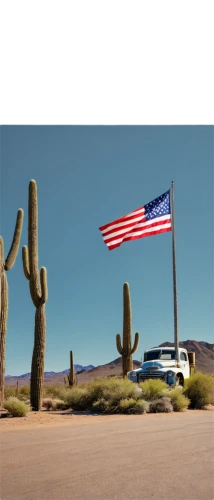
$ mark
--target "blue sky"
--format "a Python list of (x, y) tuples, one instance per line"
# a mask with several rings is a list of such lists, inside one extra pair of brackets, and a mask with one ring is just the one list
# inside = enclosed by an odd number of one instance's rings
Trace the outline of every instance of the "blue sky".
[[(37, 181), (39, 206), (39, 266), (47, 267), (49, 296), (46, 308), (47, 318), (47, 337), (45, 363), (45, 370), (61, 371), (69, 366), (69, 350), (74, 350), (75, 363), (96, 365), (106, 363), (118, 357), (115, 340), (116, 334), (122, 332), (122, 290), (124, 281), (128, 281), (130, 286), (133, 318), (133, 335), (137, 330), (140, 334), (140, 344), (134, 359), (140, 359), (145, 349), (166, 341), (173, 341), (172, 249), (171, 244), (171, 232), (129, 242), (110, 252), (104, 244), (98, 227), (126, 214), (160, 195), (170, 188), (171, 180), (175, 181), (175, 199), (179, 340), (193, 339), (213, 342), (213, 150), (214, 143), (213, 126), (52, 126), (1, 127), (1, 233), (5, 242), (5, 253), (9, 251), (18, 208), (23, 208), (25, 213), (21, 245), (27, 244), (27, 224), (28, 185), (31, 178)], [(13, 270), (7, 273), (9, 285), (9, 313), (6, 352), (6, 374), (19, 374), (30, 371), (33, 343), (35, 309), (31, 301), (28, 283), (22, 272), (21, 247)]]

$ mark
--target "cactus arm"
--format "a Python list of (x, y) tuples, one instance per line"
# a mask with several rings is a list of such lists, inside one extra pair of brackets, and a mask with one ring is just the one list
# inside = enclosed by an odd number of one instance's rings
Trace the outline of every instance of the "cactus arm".
[(23, 259), (23, 265), (24, 273), (27, 279), (30, 280), (30, 291), (32, 300), (36, 308), (46, 303), (48, 297), (47, 278), (47, 273), (45, 267), (41, 268), (40, 273), (40, 280), (39, 280), (38, 257), (38, 214), (37, 191), (37, 186), (35, 180), (31, 180), (29, 184), (29, 192), (28, 215), (29, 224), (28, 229), (28, 247), (23, 247), (22, 255)]
[(40, 303), (43, 304), (47, 301), (48, 297), (47, 277), (47, 271), (45, 267), (42, 267), (40, 271), (40, 275), (41, 289), (41, 298)]
[(38, 308), (41, 304), (40, 299), (41, 301), (40, 296), (37, 295), (36, 290), (34, 286), (34, 282), (32, 282), (31, 277), (29, 282), (30, 284), (30, 292), (33, 303), (36, 308)]
[(39, 308), (41, 295), (40, 291), (39, 282), (38, 257), (38, 213), (37, 192), (37, 188), (35, 180), (31, 180), (29, 184), (29, 192), (28, 215), (28, 219), (29, 223), (28, 228), (28, 241), (29, 257), (30, 279), (30, 288), (31, 296), (35, 306)]
[(22, 254), (23, 268), (25, 276), (29, 281), (30, 279), (30, 275), (29, 262), (29, 258), (28, 247), (26, 246), (25, 245), (22, 249)]
[(120, 334), (117, 334), (116, 337), (116, 343), (118, 351), (121, 355), (122, 356), (124, 355), (124, 351), (122, 347), (121, 342)]
[(15, 227), (13, 239), (12, 244), (5, 262), (5, 264), (4, 268), (6, 271), (10, 270), (13, 266), (15, 262), (17, 255), (19, 247), (21, 237), (24, 213), (22, 209), (19, 209), (17, 215), (16, 225)]
[(131, 350), (131, 354), (132, 354), (137, 350), (139, 343), (139, 334), (140, 333), (136, 332), (135, 337), (133, 348)]

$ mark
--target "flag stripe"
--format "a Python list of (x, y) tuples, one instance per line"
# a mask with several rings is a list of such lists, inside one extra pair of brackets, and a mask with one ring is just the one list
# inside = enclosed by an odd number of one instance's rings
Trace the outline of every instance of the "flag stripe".
[(123, 241), (127, 240), (133, 237), (133, 236), (135, 237), (139, 236), (139, 237), (144, 234), (149, 233), (157, 233), (161, 230), (163, 229), (163, 230), (167, 228), (171, 228), (171, 221), (170, 223), (159, 225), (158, 226), (154, 225), (148, 228), (138, 231), (129, 233), (129, 234), (124, 237)]
[(121, 242), (126, 240), (130, 237), (139, 235), (148, 233), (152, 232), (154, 230), (156, 234), (158, 232), (159, 228), (162, 229), (166, 228), (171, 227), (171, 222), (166, 221), (162, 224), (161, 224), (154, 222), (149, 225), (149, 227), (142, 228), (140, 229), (136, 228), (128, 233), (127, 233), (119, 238), (115, 238), (115, 237), (108, 240), (107, 245), (110, 241), (112, 243), (117, 242)]
[(157, 234), (171, 231), (171, 223), (165, 225), (163, 225), (161, 229), (161, 226), (158, 228), (153, 227), (148, 229), (149, 230), (140, 231), (139, 234), (135, 233), (131, 233), (128, 237), (128, 234), (126, 237), (115, 240), (106, 243), (110, 251), (111, 250), (120, 246), (124, 241), (128, 241), (143, 238), (141, 237), (151, 236)]
[(134, 225), (133, 226), (144, 218), (145, 218), (144, 213), (143, 215), (136, 217), (131, 218), (126, 220), (127, 221), (122, 220), (121, 222), (110, 225), (110, 227), (108, 224), (108, 227), (101, 231), (102, 235), (103, 235), (119, 227), (127, 226), (128, 228), (130, 225)]
[(156, 225), (160, 223), (167, 223), (171, 218), (170, 214), (168, 214), (148, 221), (144, 219), (144, 221), (140, 222), (135, 225), (127, 225), (126, 228), (113, 232), (112, 231), (108, 234), (104, 236), (103, 237), (104, 241), (114, 238), (116, 236), (122, 235), (127, 232), (127, 228), (129, 233), (131, 231), (129, 230), (137, 231), (140, 229), (138, 228), (150, 227), (154, 225)]
[(150, 227), (150, 225), (155, 225), (164, 224), (170, 222), (171, 222), (171, 216), (169, 213), (167, 216), (163, 216), (153, 219), (151, 219), (141, 223), (141, 222), (134, 227), (132, 231), (140, 229), (138, 228)]
[(130, 217), (128, 216), (132, 215), (134, 216), (139, 214), (142, 213), (142, 215), (145, 211), (144, 205), (143, 207), (141, 207), (138, 209), (125, 216), (125, 218)]

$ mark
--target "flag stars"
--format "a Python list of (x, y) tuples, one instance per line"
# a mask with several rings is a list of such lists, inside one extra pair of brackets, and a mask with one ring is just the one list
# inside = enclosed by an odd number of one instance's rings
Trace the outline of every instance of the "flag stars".
[(166, 194), (162, 195), (146, 205), (145, 206), (145, 215), (147, 220), (153, 219), (160, 216), (169, 214), (170, 213), (169, 194), (170, 193), (164, 193)]

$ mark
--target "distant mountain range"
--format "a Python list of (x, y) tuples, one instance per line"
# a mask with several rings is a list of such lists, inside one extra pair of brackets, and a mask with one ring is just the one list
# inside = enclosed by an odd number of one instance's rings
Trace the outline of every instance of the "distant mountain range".
[[(196, 358), (196, 370), (214, 374), (214, 345), (204, 341), (186, 340), (188, 341), (179, 342), (179, 346), (191, 351), (195, 352)], [(92, 365), (85, 366), (79, 365), (75, 365), (78, 383), (85, 383), (94, 378), (101, 377), (110, 377), (115, 375), (118, 376), (122, 375), (122, 359), (119, 357), (109, 363), (95, 367)], [(67, 369), (61, 372), (45, 372), (45, 384), (49, 385), (60, 384), (64, 383), (64, 375), (68, 373), (70, 369)], [(30, 372), (19, 376), (11, 376), (9, 375), (5, 377), (5, 385), (15, 385), (18, 379), (20, 386), (29, 385), (30, 381)], [(133, 364), (135, 369), (141, 367), (141, 362), (134, 359)], [(175, 344), (168, 342), (160, 344), (160, 347), (172, 346)]]
[[(87, 371), (92, 369), (95, 368), (94, 365), (83, 366), (78, 364), (75, 364), (74, 366), (76, 374), (78, 373), (82, 373), (83, 371)], [(56, 372), (52, 371), (48, 372), (44, 372), (44, 376), (47, 377), (51, 376), (52, 375), (57, 375), (55, 374), (61, 375), (61, 374), (65, 375), (69, 373), (70, 369), (67, 369), (61, 372)], [(26, 373), (18, 376), (12, 375), (13, 376), (9, 375), (5, 376), (5, 379), (14, 378), (15, 378), (18, 380), (24, 378), (30, 377), (31, 373)]]

